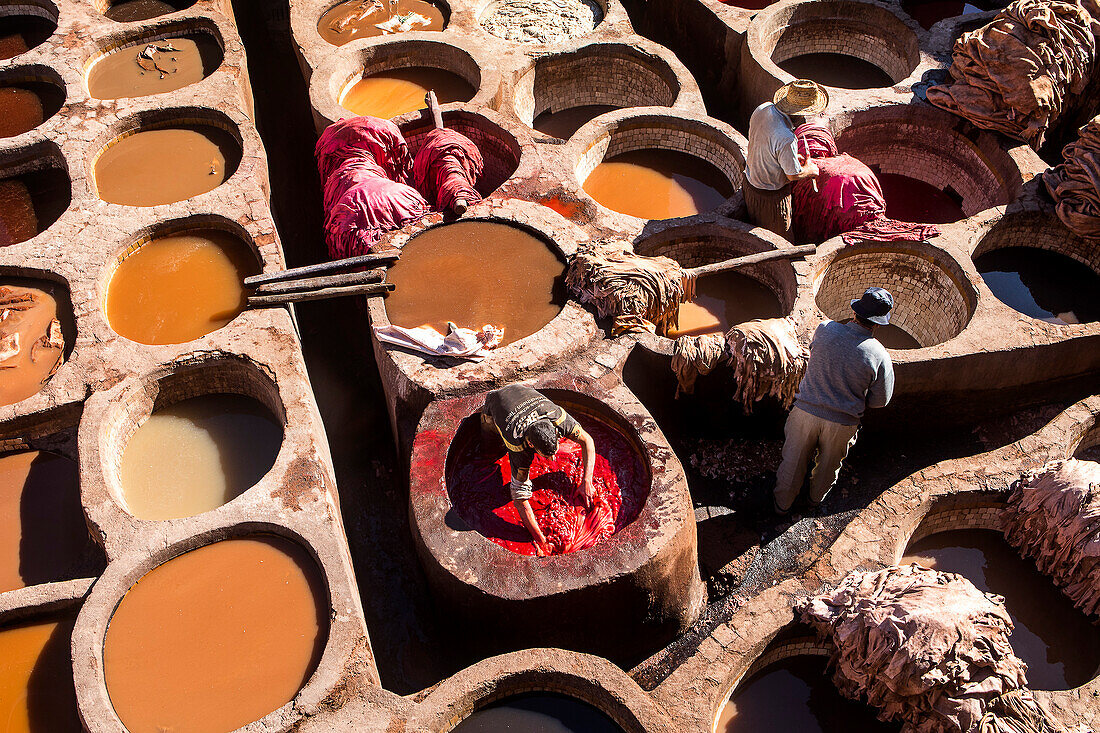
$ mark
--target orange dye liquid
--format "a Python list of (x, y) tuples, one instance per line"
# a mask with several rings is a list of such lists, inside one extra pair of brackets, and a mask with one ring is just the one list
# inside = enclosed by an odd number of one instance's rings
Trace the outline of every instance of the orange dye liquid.
[(674, 151), (648, 149), (628, 152), (609, 158), (598, 165), (584, 182), (583, 189), (597, 201), (609, 209), (644, 219), (663, 219), (687, 216), (709, 211), (722, 204), (732, 192), (729, 183), (715, 167), (700, 159)]
[(79, 733), (83, 730), (78, 716), (71, 664), (70, 643), (75, 617), (60, 620), (40, 621), (0, 629), (0, 733)]
[(227, 142), (213, 129), (172, 128), (139, 132), (118, 141), (102, 153), (95, 164), (95, 182), (99, 198), (107, 202), (135, 206), (152, 206), (185, 200), (214, 189), (227, 179)]
[(291, 701), (313, 673), (327, 637), (326, 596), (313, 560), (302, 547), (281, 538), (267, 536), (220, 541), (180, 555), (147, 573), (126, 593), (109, 624), (104, 645), (106, 685), (115, 710), (130, 733), (226, 733), (262, 717)]
[(0, 285), (0, 378), (0, 405), (14, 404), (39, 392), (63, 361), (64, 353), (64, 338), (57, 311), (57, 303), (50, 291), (14, 284)]
[(426, 67), (412, 67), (382, 72), (363, 78), (346, 90), (340, 101), (341, 106), (358, 115), (366, 115), (386, 119), (425, 108), (425, 95), (430, 90), (434, 90), (440, 104), (451, 102), (466, 102), (473, 98), (476, 90), (466, 80), (446, 70)]
[(35, 451), (24, 451), (0, 456), (0, 592), (69, 578), (68, 572), (77, 564), (90, 541), (79, 497), (79, 478), (77, 464), (61, 456)]
[[(202, 80), (217, 68), (218, 43), (205, 33), (189, 38), (172, 38), (159, 40), (154, 43), (126, 47), (109, 54), (96, 62), (88, 73), (87, 81), (90, 95), (98, 99), (113, 99), (153, 95), (176, 90)], [(154, 49), (146, 54), (148, 48)]]
[(735, 325), (752, 319), (778, 317), (782, 315), (779, 301), (771, 290), (757, 280), (735, 272), (726, 272), (702, 277), (696, 283), (696, 296), (694, 300), (680, 305), (678, 327), (667, 334), (671, 339), (683, 335), (696, 335), (724, 333)]
[(187, 342), (204, 336), (226, 325), (245, 308), (244, 277), (256, 272), (258, 268), (248, 247), (230, 234), (214, 231), (207, 231), (160, 238), (144, 245), (120, 263), (109, 284), (106, 302), (107, 317), (113, 329), (122, 336), (143, 344), (170, 344)]

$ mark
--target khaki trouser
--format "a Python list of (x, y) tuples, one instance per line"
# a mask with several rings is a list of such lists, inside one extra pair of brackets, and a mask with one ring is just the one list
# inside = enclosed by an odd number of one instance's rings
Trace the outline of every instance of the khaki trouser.
[(785, 440), (774, 493), (775, 503), (779, 510), (786, 511), (792, 506), (800, 491), (810, 458), (817, 452), (817, 460), (811, 478), (810, 500), (814, 503), (822, 502), (835, 483), (843, 460), (856, 439), (859, 426), (848, 426), (822, 419), (795, 407), (791, 411), (785, 426)]
[(767, 229), (787, 239), (791, 238), (792, 218), (792, 187), (789, 183), (782, 188), (774, 191), (755, 188), (743, 178), (743, 194), (750, 219), (754, 223)]

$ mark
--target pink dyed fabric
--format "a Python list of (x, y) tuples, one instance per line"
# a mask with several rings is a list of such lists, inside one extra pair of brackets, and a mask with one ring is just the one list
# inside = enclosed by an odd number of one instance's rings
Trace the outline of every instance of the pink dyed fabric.
[(819, 123), (806, 123), (795, 129), (800, 153), (811, 157), (820, 170), (816, 192), (810, 179), (797, 182), (793, 188), (793, 228), (796, 239), (806, 242), (821, 242), (841, 234), (846, 245), (863, 240), (888, 241), (919, 241), (939, 235), (939, 229), (933, 225), (902, 222), (886, 217), (886, 204), (880, 184), (873, 171), (856, 158), (839, 152), (831, 132)]
[(413, 165), (413, 179), (418, 189), (434, 202), (437, 210), (444, 211), (450, 208), (456, 200), (462, 199), (471, 204), (481, 200), (481, 196), (474, 187), (484, 168), (483, 158), (476, 145), (468, 138), (453, 130), (444, 128), (430, 130), (415, 157)]
[(365, 116), (342, 120), (326, 129), (318, 141), (315, 154), (323, 188), (324, 224), (326, 243), (330, 258), (338, 259), (367, 253), (385, 231), (397, 229), (429, 212), (428, 202), (413, 188), (406, 184), (411, 158), (401, 131), (391, 121)]

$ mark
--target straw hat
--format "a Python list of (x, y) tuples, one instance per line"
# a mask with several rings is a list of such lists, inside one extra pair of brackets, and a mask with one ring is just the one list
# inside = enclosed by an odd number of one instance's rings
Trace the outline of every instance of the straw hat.
[(778, 109), (785, 114), (806, 115), (813, 115), (821, 113), (827, 107), (829, 100), (828, 92), (819, 84), (811, 80), (800, 79), (782, 86), (773, 96), (773, 102)]

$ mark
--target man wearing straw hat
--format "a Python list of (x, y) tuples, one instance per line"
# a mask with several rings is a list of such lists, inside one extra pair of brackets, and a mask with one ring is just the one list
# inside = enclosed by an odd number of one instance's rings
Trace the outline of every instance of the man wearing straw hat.
[(750, 119), (748, 141), (748, 156), (745, 170), (743, 192), (750, 218), (755, 223), (789, 239), (792, 222), (791, 184), (796, 181), (818, 176), (818, 168), (812, 161), (799, 155), (794, 130), (805, 118), (819, 115), (828, 105), (829, 97), (825, 89), (814, 81), (801, 79), (782, 86), (775, 94), (772, 102), (765, 102), (755, 109)]

